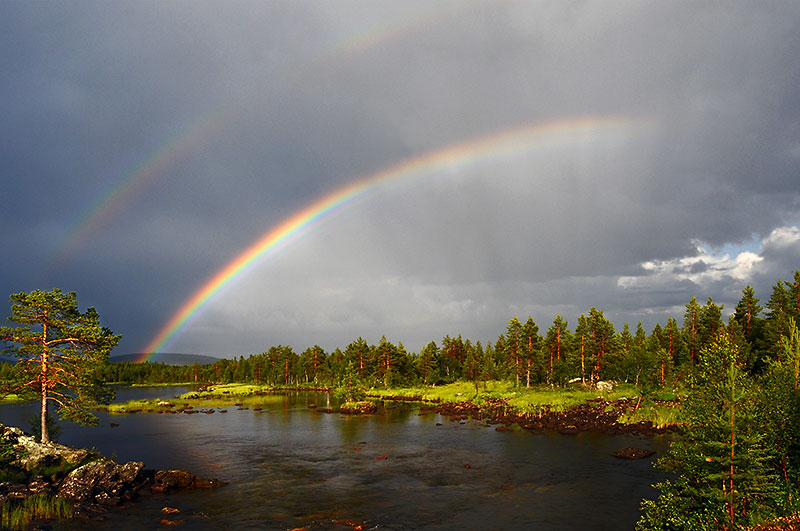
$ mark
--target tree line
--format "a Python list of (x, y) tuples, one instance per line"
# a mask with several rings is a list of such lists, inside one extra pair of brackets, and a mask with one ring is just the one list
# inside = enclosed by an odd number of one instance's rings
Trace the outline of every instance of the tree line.
[(439, 342), (431, 341), (415, 353), (410, 353), (402, 343), (395, 344), (382, 337), (377, 344), (370, 344), (360, 336), (345, 347), (327, 352), (317, 344), (298, 353), (290, 346), (273, 346), (261, 353), (221, 360), (209, 365), (172, 366), (161, 363), (108, 363), (101, 368), (100, 376), (107, 381), (134, 383), (157, 382), (244, 382), (284, 386), (338, 386), (347, 378), (354, 378), (364, 386), (432, 385), (462, 380), (474, 382), (476, 387), (486, 380), (508, 380), (525, 387), (542, 384), (561, 386), (576, 379), (589, 383), (605, 380), (625, 381), (639, 385), (665, 387), (687, 381), (695, 374), (701, 352), (723, 330), (741, 353), (741, 367), (749, 374), (758, 374), (781, 357), (781, 340), (789, 333), (791, 321), (800, 321), (800, 273), (798, 269), (792, 281), (778, 280), (764, 306), (748, 285), (727, 322), (723, 319), (723, 308), (710, 297), (702, 304), (693, 297), (686, 304), (681, 318), (670, 317), (665, 324), (658, 323), (647, 333), (640, 321), (632, 331), (626, 322), (620, 330), (595, 306), (578, 317), (574, 327), (560, 314), (544, 329), (530, 316), (524, 321), (514, 316), (495, 340), (473, 342), (460, 336), (445, 335)]

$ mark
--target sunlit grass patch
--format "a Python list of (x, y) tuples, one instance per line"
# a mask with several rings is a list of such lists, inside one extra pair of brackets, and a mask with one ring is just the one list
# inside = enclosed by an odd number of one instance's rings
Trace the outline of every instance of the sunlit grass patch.
[(580, 385), (576, 385), (563, 388), (552, 388), (547, 386), (527, 388), (519, 388), (513, 396), (509, 397), (509, 405), (524, 412), (533, 413), (540, 411), (546, 407), (555, 411), (561, 411), (570, 407), (586, 403), (589, 400), (600, 398), (611, 401), (632, 396), (637, 390), (622, 386), (609, 392), (604, 392), (588, 387)]
[(101, 409), (113, 414), (122, 414), (143, 411), (154, 411), (158, 409), (165, 410), (170, 406), (159, 406), (158, 403), (163, 399), (138, 399), (120, 403), (115, 403), (107, 405), (101, 405), (96, 408)]
[(16, 394), (10, 394), (0, 397), (0, 403), (6, 403), (19, 402), (28, 400), (30, 399), (27, 399), (23, 398)]
[(679, 405), (673, 404), (657, 404), (646, 400), (638, 409), (630, 411), (620, 416), (619, 423), (631, 424), (643, 421), (651, 421), (655, 427), (663, 427), (676, 424), (681, 422), (682, 409)]
[(549, 386), (519, 387), (508, 381), (495, 381), (479, 382), (477, 395), (474, 383), (464, 381), (438, 386), (376, 389), (369, 393), (380, 396), (419, 396), (426, 400), (457, 401), (471, 400), (479, 404), (491, 399), (507, 399), (512, 407), (528, 412), (535, 412), (546, 406), (558, 410), (585, 403), (588, 400), (602, 398), (610, 401), (638, 396), (639, 392), (635, 385), (629, 384), (618, 384), (611, 392), (605, 392), (578, 384), (563, 388), (554, 388)]
[[(475, 387), (473, 383), (460, 381), (443, 385), (431, 386), (420, 386), (396, 388), (396, 387), (372, 389), (368, 391), (368, 395), (375, 395), (383, 397), (388, 396), (419, 397), (425, 400), (432, 400), (449, 401), (453, 402), (460, 401), (471, 400), (475, 398)], [(483, 389), (482, 383), (480, 388)]]
[(180, 397), (196, 395), (200, 397), (245, 396), (259, 393), (263, 394), (271, 392), (274, 389), (268, 385), (237, 383), (231, 383), (229, 384), (219, 384), (208, 387), (201, 391), (194, 391), (186, 393)]
[(166, 412), (181, 411), (188, 408), (211, 408), (237, 406), (242, 407), (260, 407), (283, 403), (286, 398), (279, 394), (269, 394), (272, 387), (264, 385), (240, 384), (222, 384), (209, 387), (202, 391), (191, 391), (183, 394), (176, 398), (162, 398), (140, 399), (97, 407), (113, 414), (122, 414), (140, 412)]
[(197, 382), (162, 382), (158, 383), (138, 383), (130, 384), (130, 387), (136, 388), (145, 387), (179, 387), (192, 386), (197, 385)]

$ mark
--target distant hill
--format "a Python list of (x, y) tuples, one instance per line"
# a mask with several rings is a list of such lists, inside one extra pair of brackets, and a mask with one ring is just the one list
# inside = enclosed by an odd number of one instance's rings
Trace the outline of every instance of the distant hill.
[[(187, 365), (192, 365), (195, 363), (202, 365), (211, 364), (217, 362), (221, 358), (203, 355), (175, 353), (157, 353), (149, 359), (149, 361), (171, 365), (176, 365), (180, 366)], [(136, 362), (144, 355), (140, 353), (136, 354), (114, 355), (110, 356), (109, 361), (116, 362)]]

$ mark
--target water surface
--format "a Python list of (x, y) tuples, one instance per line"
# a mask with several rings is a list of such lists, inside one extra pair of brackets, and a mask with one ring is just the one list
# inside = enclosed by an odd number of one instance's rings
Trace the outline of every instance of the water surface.
[[(182, 520), (181, 529), (347, 529), (359, 524), (365, 529), (434, 529), (632, 530), (639, 515), (640, 499), (656, 495), (650, 485), (663, 477), (651, 468), (651, 460), (618, 460), (610, 454), (625, 445), (655, 449), (661, 456), (669, 443), (663, 438), (585, 434), (569, 436), (534, 434), (526, 431), (500, 432), (477, 421), (453, 422), (432, 412), (421, 412), (412, 405), (399, 405), (376, 415), (347, 417), (307, 408), (309, 403), (325, 406), (326, 395), (310, 393), (287, 393), (268, 402), (261, 411), (228, 407), (226, 413), (178, 415), (147, 413), (117, 416), (100, 413), (100, 426), (88, 429), (62, 422), (61, 444), (93, 448), (118, 461), (143, 460), (149, 468), (177, 468), (231, 482), (221, 489), (153, 495), (107, 514), (97, 521), (63, 524), (63, 529), (163, 529), (162, 519)], [(0, 422), (25, 427), (35, 410), (34, 404), (0, 405)], [(172, 398), (186, 389), (121, 389), (118, 400), (145, 397)], [(165, 516), (160, 510), (167, 505), (182, 512)]]

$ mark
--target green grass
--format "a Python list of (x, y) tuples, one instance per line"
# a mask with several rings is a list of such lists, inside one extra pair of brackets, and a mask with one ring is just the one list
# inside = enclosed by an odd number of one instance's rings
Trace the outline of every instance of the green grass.
[[(449, 402), (470, 401), (481, 404), (493, 399), (506, 399), (511, 408), (521, 413), (537, 413), (547, 408), (556, 412), (600, 398), (610, 401), (641, 396), (641, 390), (632, 384), (617, 384), (611, 392), (603, 392), (578, 384), (562, 388), (553, 388), (548, 386), (516, 387), (512, 382), (502, 381), (480, 382), (478, 394), (473, 383), (462, 381), (444, 385), (370, 389), (367, 394), (374, 397), (401, 396), (408, 397), (419, 397), (424, 400)], [(111, 413), (120, 414), (142, 411), (147, 412), (170, 412), (191, 406), (193, 408), (221, 408), (233, 406), (248, 407), (262, 407), (283, 402), (284, 396), (273, 394), (272, 386), (237, 383), (210, 386), (203, 391), (194, 391), (183, 394), (179, 398), (135, 400), (119, 404), (112, 404), (103, 408)], [(657, 403), (653, 400), (665, 401), (680, 398), (681, 392), (673, 390), (663, 390), (652, 394), (643, 400), (638, 409), (622, 416), (620, 422), (631, 423), (648, 420), (656, 426), (663, 426), (679, 422), (680, 407), (674, 404)], [(168, 405), (158, 405), (160, 401), (168, 402)]]
[[(552, 388), (548, 386), (517, 387), (510, 381), (490, 381), (479, 385), (479, 391), (476, 395), (474, 383), (460, 382), (439, 386), (378, 389), (370, 390), (369, 395), (386, 396), (418, 396), (425, 400), (437, 400), (453, 402), (467, 400), (480, 404), (490, 399), (506, 399), (512, 408), (523, 413), (536, 413), (547, 407), (554, 411), (561, 411), (597, 398), (613, 401), (625, 398), (638, 398), (642, 392), (633, 384), (617, 384), (611, 392), (603, 392), (579, 385), (575, 385), (562, 388)], [(620, 422), (631, 423), (648, 420), (658, 427), (679, 422), (680, 406), (657, 404), (649, 400), (644, 400), (637, 411), (621, 417)], [(680, 395), (675, 390), (665, 390), (655, 394), (652, 399), (661, 400), (672, 400)]]
[(73, 515), (72, 505), (62, 499), (45, 494), (38, 494), (26, 498), (20, 502), (7, 502), (2, 507), (2, 514), (0, 518), (0, 523), (3, 529), (16, 530), (28, 529), (32, 521), (38, 519), (69, 518)]
[(620, 416), (619, 423), (636, 423), (642, 421), (651, 421), (655, 427), (663, 427), (675, 424), (680, 423), (682, 410), (680, 406), (659, 404), (648, 401), (644, 401), (637, 410), (629, 412)]
[(260, 394), (271, 392), (274, 387), (266, 385), (239, 383), (231, 383), (229, 384), (220, 384), (207, 387), (204, 391), (191, 392), (186, 394), (196, 394), (201, 397), (206, 396), (212, 397), (221, 396), (244, 396), (262, 393)]
[(638, 396), (639, 390), (631, 384), (620, 384), (609, 393), (579, 386), (563, 388), (552, 388), (548, 386), (516, 387), (513, 383), (505, 381), (490, 381), (479, 385), (479, 391), (476, 395), (474, 383), (459, 382), (438, 386), (381, 389), (371, 390), (370, 394), (382, 396), (421, 396), (424, 400), (461, 401), (469, 400), (478, 403), (482, 403), (489, 399), (508, 399), (510, 405), (524, 412), (536, 412), (544, 406), (549, 406), (553, 409), (561, 409), (584, 403), (588, 400), (598, 398), (613, 400)]
[(0, 467), (0, 482), (21, 483), (26, 480), (26, 474), (18, 470), (9, 469), (4, 467)]
[(21, 398), (21, 397), (15, 394), (9, 394), (2, 397), (0, 397), (0, 403), (8, 403), (21, 402), (31, 400), (29, 399)]
[[(132, 400), (127, 402), (98, 407), (113, 414), (124, 414), (134, 412), (169, 412), (188, 407), (197, 408), (204, 408), (227, 407), (238, 405), (242, 407), (259, 407), (272, 404), (278, 404), (283, 402), (284, 398), (279, 395), (270, 395), (271, 387), (264, 385), (240, 384), (223, 384), (211, 386), (203, 391), (193, 391), (185, 393), (178, 398), (161, 398)], [(158, 405), (166, 401), (167, 405)]]

